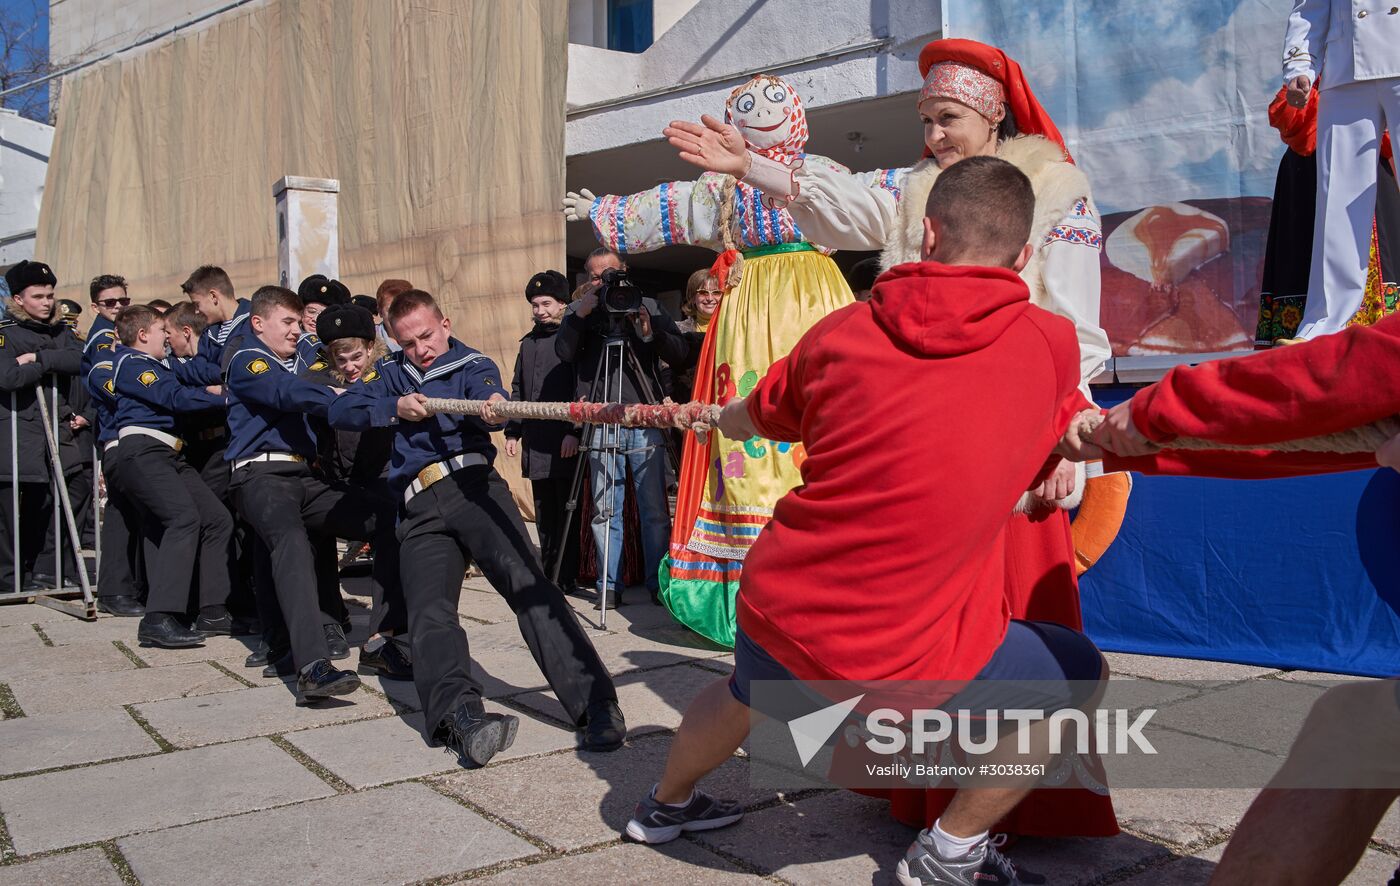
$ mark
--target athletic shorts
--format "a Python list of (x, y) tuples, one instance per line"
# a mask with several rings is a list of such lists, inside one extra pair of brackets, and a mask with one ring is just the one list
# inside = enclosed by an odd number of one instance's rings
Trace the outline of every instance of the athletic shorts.
[[(1055, 710), (1077, 705), (1089, 696), (1102, 675), (1103, 659), (1091, 640), (1086, 635), (1055, 623), (1012, 620), (1001, 645), (971, 683), (939, 708), (994, 709), (1021, 708)], [(735, 667), (728, 684), (733, 697), (746, 706), (753, 706), (749, 687), (752, 681), (794, 681), (799, 679), (745, 634), (742, 628), (736, 630)]]

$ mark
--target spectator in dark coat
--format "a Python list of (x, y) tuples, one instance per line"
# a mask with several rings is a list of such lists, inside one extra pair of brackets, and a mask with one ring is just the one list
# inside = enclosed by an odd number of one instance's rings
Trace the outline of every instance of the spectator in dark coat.
[[(42, 262), (22, 261), (5, 274), (10, 293), (7, 319), (0, 323), (0, 437), (0, 514), (4, 515), (0, 545), (0, 588), (12, 591), (15, 580), (12, 535), (16, 520), (20, 526), (20, 567), (26, 590), (54, 587), (51, 521), (60, 510), (52, 497), (48, 446), (37, 397), (42, 389), (52, 422), (57, 419), (57, 441), (63, 475), (80, 472), (84, 456), (75, 443), (75, 432), (84, 424), (77, 392), (83, 347), (71, 329), (58, 318), (53, 294), (56, 279), (51, 269)], [(64, 531), (61, 543), (66, 553), (64, 575), (71, 577), (77, 565)], [(16, 422), (18, 476), (11, 470), (11, 421)], [(12, 483), (19, 485), (19, 513), (14, 513)], [(48, 558), (40, 555), (47, 542), (50, 547)], [(57, 416), (52, 414), (56, 394)]]
[[(568, 593), (576, 587), (579, 551), (578, 527), (572, 525), (566, 508), (578, 464), (579, 438), (577, 429), (563, 422), (514, 420), (505, 426), (506, 455), (522, 457), (522, 475), (531, 481), (535, 507), (535, 517), (545, 572), (551, 575), (559, 562), (558, 584)], [(569, 300), (569, 284), (562, 273), (551, 270), (534, 275), (525, 291), (535, 324), (522, 339), (514, 370), (511, 399), (534, 402), (566, 402), (574, 399), (576, 384), (574, 366), (560, 360), (553, 343)]]

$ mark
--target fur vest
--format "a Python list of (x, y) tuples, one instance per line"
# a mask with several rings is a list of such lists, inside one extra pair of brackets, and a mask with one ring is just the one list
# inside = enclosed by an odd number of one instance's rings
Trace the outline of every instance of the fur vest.
[[(1020, 136), (1002, 143), (995, 156), (1016, 166), (1030, 179), (1036, 200), (1030, 241), (1037, 249), (1021, 273), (1030, 290), (1032, 303), (1045, 309), (1048, 301), (1041, 277), (1043, 254), (1039, 248), (1053, 227), (1061, 223), (1080, 198), (1092, 201), (1089, 183), (1081, 169), (1064, 160), (1064, 154), (1058, 146), (1041, 136)], [(882, 272), (900, 263), (920, 261), (923, 232), (922, 221), (928, 196), (941, 170), (930, 157), (913, 166), (902, 181), (896, 225), (884, 246), (880, 262)]]
[[(1029, 289), (1031, 303), (1048, 310), (1049, 306), (1041, 272), (1044, 256), (1040, 247), (1052, 229), (1063, 221), (1078, 200), (1087, 199), (1093, 212), (1091, 191), (1087, 178), (1079, 168), (1066, 161), (1060, 147), (1041, 136), (1020, 136), (1006, 141), (999, 146), (996, 156), (1016, 166), (1030, 179), (1036, 200), (1030, 239), (1036, 250), (1021, 274)], [(880, 258), (882, 272), (898, 264), (920, 261), (923, 233), (922, 221), (928, 196), (941, 170), (931, 157), (911, 168), (903, 179), (894, 230), (890, 233)], [(1076, 466), (1075, 491), (1067, 498), (1054, 502), (1055, 506), (1068, 510), (1077, 507), (1082, 499), (1085, 476), (1083, 464)], [(1046, 506), (1028, 491), (1015, 506), (1016, 513), (1027, 513)]]

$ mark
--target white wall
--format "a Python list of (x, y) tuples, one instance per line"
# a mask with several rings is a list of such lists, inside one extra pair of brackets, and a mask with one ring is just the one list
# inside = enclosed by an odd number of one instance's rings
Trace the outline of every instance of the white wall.
[(0, 109), (0, 266), (6, 267), (34, 256), (35, 231), (54, 131), (53, 127), (21, 117), (15, 111)]
[(673, 118), (696, 119), (701, 113), (718, 113), (730, 90), (756, 72), (775, 71), (795, 85), (810, 108), (912, 91), (921, 85), (916, 62), (919, 49), (940, 32), (940, 3), (934, 0), (699, 0), (643, 54), (629, 54), (578, 44), (570, 44), (566, 149), (571, 157), (658, 138), (661, 129)]

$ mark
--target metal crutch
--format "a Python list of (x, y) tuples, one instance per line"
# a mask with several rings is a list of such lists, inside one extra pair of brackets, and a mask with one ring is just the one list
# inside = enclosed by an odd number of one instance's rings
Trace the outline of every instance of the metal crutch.
[[(80, 612), (71, 604), (48, 595), (41, 595), (36, 598), (36, 602), (88, 620), (95, 620), (97, 616), (94, 595), (85, 569), (79, 568), (77, 572), (83, 596), (83, 605)], [(50, 459), (51, 471), (57, 479), (62, 480), (61, 460), (57, 444), (57, 434), (51, 430), (51, 415), (42, 395), (38, 398)], [(61, 510), (71, 543), (75, 551), (80, 550), (80, 539), (66, 484), (59, 481), (58, 486)]]

